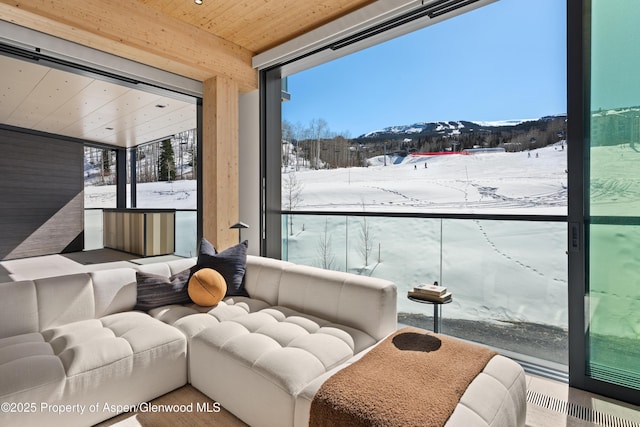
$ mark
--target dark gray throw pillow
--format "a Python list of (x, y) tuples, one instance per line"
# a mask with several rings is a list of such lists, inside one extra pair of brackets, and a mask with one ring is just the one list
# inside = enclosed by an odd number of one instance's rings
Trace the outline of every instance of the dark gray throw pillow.
[(191, 273), (190, 269), (187, 269), (167, 278), (167, 277), (159, 275), (141, 272), (136, 272), (137, 289), (137, 302), (134, 308), (136, 310), (147, 311), (157, 307), (174, 304), (184, 304), (192, 302), (188, 294), (188, 281)]
[(216, 254), (204, 253), (201, 244), (201, 249), (195, 266), (191, 268), (191, 274), (203, 268), (210, 268), (215, 270), (223, 276), (227, 285), (227, 291), (225, 296), (249, 296), (244, 286), (244, 277), (246, 269), (246, 257), (248, 245), (248, 241), (245, 241)]
[(206, 238), (202, 237), (199, 249), (199, 254), (212, 255), (214, 255), (218, 253), (213, 244), (209, 242)]

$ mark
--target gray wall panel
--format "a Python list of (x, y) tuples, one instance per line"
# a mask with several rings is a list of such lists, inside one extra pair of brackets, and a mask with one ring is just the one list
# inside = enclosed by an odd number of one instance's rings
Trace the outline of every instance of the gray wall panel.
[(36, 135), (10, 130), (0, 129), (0, 259), (10, 259), (83, 250), (82, 241), (84, 210), (83, 187), (83, 160), (84, 152), (82, 144), (44, 136)]

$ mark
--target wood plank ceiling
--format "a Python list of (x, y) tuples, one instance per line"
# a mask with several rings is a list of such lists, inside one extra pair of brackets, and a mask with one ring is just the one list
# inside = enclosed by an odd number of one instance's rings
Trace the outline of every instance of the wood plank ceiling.
[(374, 2), (371, 0), (206, 0), (200, 5), (195, 5), (194, 0), (137, 0), (162, 14), (199, 28), (251, 51), (254, 55), (258, 54), (312, 30)]
[[(201, 81), (217, 76), (224, 76), (236, 80), (241, 91), (257, 89), (257, 72), (251, 68), (251, 57), (374, 2), (369, 0), (205, 0), (199, 5), (192, 0), (131, 0), (127, 1), (81, 0), (0, 0), (0, 19)], [(196, 117), (194, 104), (155, 95), (75, 74), (0, 56), (3, 83), (0, 87), (0, 123), (68, 136), (101, 143), (130, 147), (195, 127)]]
[(0, 89), (0, 123), (110, 145), (130, 147), (196, 128), (196, 104), (191, 103), (60, 70), (38, 64), (0, 55), (0, 69), (2, 73), (2, 85)]

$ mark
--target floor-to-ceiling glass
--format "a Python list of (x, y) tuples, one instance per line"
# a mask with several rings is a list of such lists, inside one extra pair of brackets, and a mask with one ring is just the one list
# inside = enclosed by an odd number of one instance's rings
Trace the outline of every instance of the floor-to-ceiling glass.
[(586, 158), (588, 175), (587, 196), (587, 286), (585, 318), (586, 346), (586, 377), (640, 391), (640, 81), (638, 77), (640, 66), (640, 2), (633, 0), (591, 0), (591, 16), (586, 15), (591, 28), (590, 47), (590, 88), (588, 131), (589, 144)]
[(416, 284), (438, 281), (454, 294), (453, 302), (444, 307), (441, 332), (490, 345), (564, 375), (567, 369), (568, 326), (566, 230), (567, 192), (566, 90), (565, 3), (555, 0), (503, 0), (309, 69), (287, 75), (286, 97), (276, 91), (281, 106), (282, 127), (267, 154), (277, 157), (280, 203), (266, 209), (282, 212), (282, 257), (293, 262), (394, 280), (398, 287), (398, 322), (428, 328), (433, 325), (431, 311), (405, 297)]

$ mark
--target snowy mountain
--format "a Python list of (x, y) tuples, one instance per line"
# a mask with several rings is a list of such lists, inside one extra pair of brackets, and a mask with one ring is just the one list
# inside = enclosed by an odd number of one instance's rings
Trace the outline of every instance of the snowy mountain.
[(456, 121), (421, 122), (408, 125), (402, 125), (390, 126), (382, 129), (369, 132), (358, 137), (357, 139), (389, 138), (427, 136), (452, 136), (466, 133), (482, 131), (491, 132), (498, 132), (507, 128), (510, 130), (521, 128), (526, 129), (538, 124), (542, 125), (548, 121), (560, 118), (565, 118), (565, 115), (543, 117), (538, 119), (507, 120), (499, 121), (466, 121), (464, 120)]
[(447, 122), (423, 122), (407, 125), (390, 126), (383, 129), (370, 132), (360, 136), (359, 138), (369, 138), (384, 137), (388, 135), (399, 136), (414, 136), (422, 134), (438, 134), (436, 133), (449, 134), (460, 133), (461, 129), (465, 129), (469, 130), (474, 129), (479, 129), (482, 127), (474, 122), (462, 121), (451, 121)]

